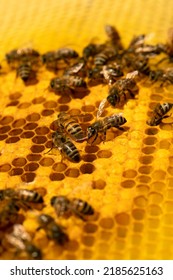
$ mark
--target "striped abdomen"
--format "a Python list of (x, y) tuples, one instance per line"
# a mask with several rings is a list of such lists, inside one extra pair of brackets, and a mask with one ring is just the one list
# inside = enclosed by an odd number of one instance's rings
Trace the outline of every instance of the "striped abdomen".
[(94, 210), (91, 205), (90, 206), (87, 202), (80, 199), (74, 198), (72, 201), (72, 208), (75, 214), (91, 215), (94, 214)]
[(62, 148), (62, 152), (71, 160), (75, 162), (79, 162), (80, 160), (80, 156), (79, 152), (76, 147), (70, 140), (71, 139), (67, 139), (67, 141), (63, 144), (61, 148)]
[(24, 82), (28, 81), (32, 72), (31, 66), (28, 64), (23, 64), (19, 66), (17, 70), (17, 76), (19, 76)]
[(68, 134), (72, 136), (74, 140), (79, 140), (85, 137), (84, 133), (80, 125), (73, 119), (72, 119), (68, 121), (65, 121), (63, 125), (65, 130), (66, 130)]
[(41, 203), (43, 202), (43, 198), (42, 197), (38, 192), (25, 189), (19, 189), (16, 191), (16, 195), (15, 198), (28, 202), (37, 203)]

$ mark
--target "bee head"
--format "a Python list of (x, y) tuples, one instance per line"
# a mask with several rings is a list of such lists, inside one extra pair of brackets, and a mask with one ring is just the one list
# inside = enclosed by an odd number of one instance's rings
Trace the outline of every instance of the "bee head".
[(52, 90), (55, 86), (55, 80), (53, 78), (50, 82), (50, 87)]
[(88, 139), (92, 137), (94, 134), (95, 136), (96, 131), (94, 127), (93, 126), (89, 126), (87, 129)]

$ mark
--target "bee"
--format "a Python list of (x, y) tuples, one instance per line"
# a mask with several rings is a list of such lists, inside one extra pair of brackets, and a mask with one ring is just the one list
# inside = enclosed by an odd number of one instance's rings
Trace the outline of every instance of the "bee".
[(78, 62), (69, 67), (65, 70), (64, 75), (68, 75), (66, 76), (70, 75), (74, 76), (75, 75), (82, 77), (86, 77), (86, 63), (84, 59), (82, 57)]
[(62, 59), (63, 60), (68, 64), (69, 64), (68, 59), (70, 59), (77, 58), (79, 55), (76, 51), (70, 48), (62, 48), (58, 49), (55, 53), (55, 59), (60, 60)]
[(159, 44), (153, 45), (148, 45), (148, 44), (141, 46), (137, 48), (136, 47), (135, 53), (140, 54), (148, 58), (151, 57), (153, 57), (162, 53), (163, 52), (165, 52), (165, 45), (160, 43)]
[(93, 57), (102, 51), (104, 51), (102, 50), (106, 47), (105, 46), (104, 44), (95, 44), (92, 43), (88, 44), (85, 48), (84, 46), (83, 53), (83, 57), (86, 62), (89, 58)]
[(158, 103), (154, 109), (153, 112), (153, 117), (152, 115), (151, 119), (147, 120), (147, 124), (151, 126), (156, 126), (160, 124), (162, 120), (163, 119), (168, 117), (170, 117), (166, 115), (172, 108), (173, 107), (173, 103), (164, 103), (162, 104)]
[(150, 80), (154, 82), (158, 81), (162, 81), (161, 82), (160, 86), (163, 86), (164, 83), (169, 82), (172, 84), (173, 84), (173, 68), (169, 68), (165, 70), (161, 69), (158, 69), (154, 71), (155, 70), (150, 71), (150, 73), (149, 78), (152, 79)]
[(85, 137), (84, 131), (83, 131), (81, 126), (79, 124), (75, 119), (74, 117), (69, 114), (65, 112), (61, 112), (58, 116), (58, 124), (61, 129), (66, 131), (75, 141), (79, 141)]
[(8, 199), (11, 198), (16, 200), (20, 200), (26, 202), (39, 203), (43, 203), (43, 198), (38, 192), (26, 189), (16, 189), (9, 188), (1, 190), (0, 191), (0, 200)]
[(50, 86), (49, 86), (51, 90), (52, 90), (56, 93), (57, 92), (64, 93), (71, 92), (69, 93), (74, 93), (74, 90), (81, 89), (79, 90), (88, 88), (86, 83), (81, 77), (75, 76), (64, 76), (60, 78), (53, 78), (50, 82)]
[(168, 34), (167, 41), (164, 45), (163, 48), (163, 52), (168, 56), (163, 58), (156, 64), (156, 65), (160, 64), (162, 61), (163, 63), (163, 61), (168, 59), (171, 64), (173, 61), (173, 27), (172, 27), (168, 29)]
[(69, 138), (64, 135), (61, 131), (57, 131), (52, 134), (52, 148), (49, 150), (52, 150), (54, 148), (58, 148), (60, 152), (70, 160), (77, 163), (80, 161), (80, 156), (79, 152), (76, 147)]
[(119, 49), (123, 49), (122, 42), (121, 44), (121, 39), (119, 34), (115, 27), (111, 25), (106, 25), (105, 27), (105, 31), (108, 37), (109, 38), (112, 45), (118, 47)]
[(108, 48), (99, 53), (94, 57), (94, 65), (98, 66), (102, 66), (106, 64), (109, 61), (113, 59), (117, 56), (117, 52), (116, 50), (111, 48)]
[(36, 78), (36, 74), (35, 70), (34, 72), (30, 63), (23, 63), (22, 65), (21, 63), (17, 69), (17, 77), (19, 76), (25, 83), (28, 82), (28, 81)]
[(12, 225), (16, 223), (18, 219), (19, 215), (18, 214), (18, 210), (19, 212), (20, 208), (16, 203), (15, 201), (11, 200), (8, 202), (9, 203), (5, 205), (0, 212), (0, 229), (3, 229)]
[(84, 216), (88, 215), (92, 215), (94, 214), (94, 210), (91, 205), (87, 202), (83, 200), (76, 198), (74, 198), (71, 200), (64, 196), (55, 196), (51, 198), (51, 204), (54, 208), (58, 217), (60, 216), (64, 216), (67, 217), (71, 214), (73, 214), (77, 216), (83, 220), (85, 220), (84, 217)]
[(108, 83), (108, 85), (110, 85), (114, 83), (117, 79), (118, 77), (123, 76), (123, 73), (121, 69), (120, 65), (119, 65), (115, 63), (114, 64), (104, 65), (102, 70), (103, 74), (103, 75), (105, 79)]
[(98, 137), (98, 133), (102, 133), (103, 135), (103, 139), (104, 141), (106, 137), (106, 133), (109, 128), (114, 127), (121, 130), (123, 129), (119, 126), (121, 126), (127, 122), (127, 120), (123, 117), (121, 113), (119, 114), (115, 114), (111, 116), (107, 117), (106, 117), (102, 120), (98, 120), (92, 124), (87, 128), (87, 132), (88, 138), (89, 139), (94, 136), (95, 136), (93, 142), (92, 140), (92, 144), (96, 139)]
[(37, 230), (42, 229), (40, 228), (44, 229), (48, 238), (54, 240), (57, 244), (62, 246), (63, 245), (67, 242), (69, 241), (68, 235), (62, 230), (62, 226), (58, 225), (53, 218), (49, 215), (45, 214), (41, 214), (38, 218), (38, 222), (40, 226)]
[(89, 83), (88, 81), (89, 86), (94, 86), (104, 82), (105, 81), (102, 69), (102, 67), (98, 66), (97, 66), (93, 68), (88, 70), (87, 77), (88, 75)]
[(126, 93), (128, 92), (132, 98), (133, 98), (135, 94), (138, 90), (138, 87), (136, 83), (135, 78), (138, 74), (138, 71), (135, 71), (128, 73), (125, 78), (117, 80), (110, 88), (108, 93), (107, 100), (111, 105), (115, 107), (121, 100), (122, 95), (126, 100)]
[(9, 65), (12, 65), (21, 62), (25, 63), (30, 61), (30, 62), (34, 63), (39, 61), (40, 56), (39, 52), (31, 48), (22, 48), (20, 49), (15, 49), (6, 54), (6, 60)]
[(127, 49), (126, 51), (125, 49), (125, 53), (131, 53), (135, 52), (135, 50), (139, 48), (144, 46), (144, 43), (146, 36), (145, 34), (141, 34), (139, 35), (134, 37), (131, 41)]
[(11, 233), (5, 234), (5, 238), (9, 244), (16, 248), (16, 253), (25, 251), (29, 257), (29, 258), (34, 259), (42, 259), (42, 255), (40, 249), (37, 248), (31, 241), (31, 237), (26, 231), (24, 227), (20, 224), (16, 224), (13, 226), (13, 230)]

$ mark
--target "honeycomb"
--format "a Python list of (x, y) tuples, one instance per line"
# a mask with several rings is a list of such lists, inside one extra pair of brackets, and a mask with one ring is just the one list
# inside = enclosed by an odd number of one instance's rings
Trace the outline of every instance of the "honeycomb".
[[(157, 102), (173, 102), (173, 86), (161, 87), (156, 83), (152, 85), (147, 83), (139, 84), (140, 90), (137, 98), (128, 100), (123, 109), (123, 114), (127, 120), (127, 130), (123, 133), (116, 129), (110, 129), (107, 134), (106, 142), (102, 142), (99, 138), (93, 144), (85, 143), (76, 143), (81, 155), (81, 161), (77, 164), (61, 158), (61, 154), (55, 149), (47, 153), (51, 146), (51, 136), (53, 129), (53, 124), (59, 112), (66, 111), (75, 115), (87, 115), (82, 121), (84, 129), (95, 120), (99, 102), (107, 95), (107, 87), (102, 85), (91, 88), (90, 93), (81, 99), (57, 95), (47, 90), (50, 79), (55, 75), (42, 68), (38, 74), (38, 84), (26, 86), (21, 80), (16, 78), (15, 72), (2, 68), (6, 73), (0, 75), (1, 106), (0, 123), (0, 167), (1, 189), (10, 188), (26, 188), (30, 190), (41, 188), (45, 190), (44, 200), (46, 206), (41, 210), (25, 211), (23, 224), (25, 228), (32, 236), (32, 240), (42, 251), (43, 259), (173, 259), (173, 253), (173, 189), (173, 173), (172, 116), (163, 120), (162, 124), (156, 127), (150, 127), (146, 124), (146, 120)], [(0, 13), (1, 23), (0, 55), (2, 61), (6, 52), (29, 43), (41, 53), (71, 44), (80, 54), (83, 47), (94, 39), (105, 41), (103, 28), (105, 24), (115, 25), (121, 34), (123, 42), (126, 46), (134, 35), (145, 33), (153, 33), (152, 42), (157, 43), (166, 39), (167, 29), (173, 25), (172, 12), (173, 2), (169, 0), (166, 6), (163, 0), (156, 1), (150, 0), (141, 1), (129, 0), (125, 2), (109, 0), (101, 2), (97, 0), (50, 1), (42, 0), (41, 6), (39, 1), (30, 0), (29, 6), (25, 1), (2, 0)], [(36, 218), (39, 213), (49, 214), (58, 221), (54, 210), (50, 204), (50, 198), (55, 195), (64, 195), (70, 198), (76, 197), (87, 201), (95, 209), (96, 215), (84, 221), (72, 215), (69, 219), (59, 218), (60, 222), (69, 236), (69, 242), (64, 246), (60, 246), (47, 238), (43, 230), (37, 231), (38, 225)], [(16, 256), (13, 250), (0, 246), (0, 259), (27, 259), (26, 255)], [(105, 111), (105, 116), (120, 111), (109, 107)]]

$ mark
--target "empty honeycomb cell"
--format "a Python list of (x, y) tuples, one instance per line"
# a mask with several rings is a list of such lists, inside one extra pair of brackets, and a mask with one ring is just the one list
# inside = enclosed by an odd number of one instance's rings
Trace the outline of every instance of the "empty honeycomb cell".
[(35, 136), (32, 140), (33, 143), (38, 144), (42, 144), (46, 142), (47, 140), (48, 139), (44, 136)]
[(37, 135), (45, 135), (49, 133), (50, 132), (49, 128), (45, 127), (47, 126), (43, 126), (41, 127), (37, 127), (35, 131)]
[(152, 178), (156, 180), (164, 180), (166, 175), (166, 172), (164, 170), (158, 169), (159, 170), (155, 170), (152, 174)]
[(8, 132), (11, 128), (10, 126), (4, 126), (0, 128), (0, 134), (4, 134)]
[(6, 106), (8, 107), (13, 106), (17, 106), (19, 103), (19, 101), (15, 100), (17, 101), (13, 101), (7, 104)]
[(31, 123), (27, 123), (23, 128), (25, 130), (31, 130), (35, 129), (38, 125), (38, 124), (30, 122)]
[[(138, 232), (139, 233), (143, 231), (144, 225), (145, 224), (141, 223), (136, 222), (134, 223), (133, 224), (133, 228), (134, 232)], [(140, 240), (141, 242), (141, 239)]]
[(58, 104), (66, 104), (70, 102), (71, 101), (71, 97), (68, 95), (64, 95), (58, 99)]
[[(81, 115), (82, 117), (81, 118), (83, 123), (86, 123), (92, 121), (94, 117), (93, 116), (92, 114), (83, 114)], [(88, 125), (87, 124), (87, 126), (88, 126)]]
[(173, 173), (173, 167), (168, 167), (167, 172), (168, 170), (168, 172), (172, 177)]
[(135, 220), (143, 220), (145, 216), (146, 213), (145, 210), (138, 208), (136, 208), (132, 210), (132, 215)]
[(128, 230), (127, 228), (123, 227), (117, 227), (116, 232), (117, 237), (121, 238), (125, 238), (127, 236)]
[(128, 214), (124, 212), (118, 214), (116, 214), (115, 219), (118, 224), (122, 226), (126, 226), (129, 225), (130, 221), (130, 217), (129, 214)]
[(20, 98), (22, 95), (20, 92), (17, 92), (10, 94), (9, 97), (11, 100), (15, 100)]
[(94, 234), (96, 231), (97, 233), (98, 227), (96, 224), (92, 223), (86, 223), (83, 228), (84, 229), (82, 230), (88, 234)]
[(30, 154), (28, 155), (27, 156), (27, 160), (30, 161), (39, 161), (40, 160), (42, 156), (40, 155), (34, 154)]
[[(75, 108), (69, 110), (69, 114), (73, 116), (78, 116), (79, 118), (81, 114), (81, 110), (79, 109), (75, 109), (77, 108), (73, 109)], [(83, 116), (82, 115), (82, 117), (83, 117)]]
[(169, 188), (167, 190), (167, 197), (169, 200), (173, 200), (173, 189)]
[(66, 176), (69, 177), (77, 178), (80, 174), (78, 169), (76, 168), (70, 168), (66, 170), (65, 173)]
[(25, 125), (26, 121), (27, 120), (20, 118), (22, 119), (18, 119), (13, 122), (12, 125), (14, 128), (20, 127)]
[(163, 200), (163, 195), (159, 193), (155, 192), (150, 192), (148, 195), (148, 203), (151, 204), (160, 204)]
[(0, 141), (2, 141), (8, 137), (8, 134), (2, 134), (4, 135), (0, 135)]
[(92, 247), (94, 245), (95, 239), (93, 236), (89, 235), (83, 235), (81, 239), (82, 244), (86, 246), (87, 247)]
[(173, 156), (170, 156), (169, 159), (169, 165), (173, 165)]
[(11, 165), (6, 163), (7, 164), (0, 165), (0, 172), (7, 172), (11, 169)]
[(92, 259), (93, 252), (94, 251), (85, 249), (83, 250), (82, 251), (82, 255), (84, 260)]
[(22, 129), (14, 129), (10, 131), (9, 134), (9, 135), (13, 136), (18, 135), (22, 133)]
[(100, 150), (97, 154), (98, 157), (101, 158), (110, 158), (112, 156), (112, 152), (108, 150)]
[[(168, 226), (164, 226), (163, 229), (163, 234), (164, 236), (172, 239), (173, 233), (173, 227)], [(169, 248), (167, 246), (167, 255), (166, 253), (167, 257), (169, 255), (171, 255), (171, 252), (169, 252)]]
[(20, 109), (25, 109), (29, 107), (30, 105), (31, 107), (31, 103), (27, 102), (24, 102), (18, 105), (19, 110)]
[(5, 142), (8, 144), (15, 143), (19, 141), (20, 139), (20, 138), (16, 136), (17, 137), (13, 136), (15, 137), (9, 137)]
[(114, 220), (110, 217), (111, 218), (108, 217), (106, 218), (104, 218), (100, 219), (99, 224), (102, 228), (107, 229), (112, 229), (114, 226)]
[(69, 110), (69, 106), (67, 105), (60, 105), (56, 110), (57, 112), (61, 112), (68, 111)]
[(31, 147), (31, 151), (34, 153), (40, 153), (46, 148), (42, 145), (34, 145)]
[(164, 205), (166, 213), (167, 212), (172, 213), (173, 211), (173, 201), (165, 201)]
[(46, 109), (42, 111), (41, 114), (43, 116), (49, 116), (53, 114), (54, 114), (54, 110), (50, 110)]
[(133, 180), (125, 180), (121, 182), (121, 186), (124, 188), (133, 188), (135, 185), (135, 181)]
[(53, 159), (49, 157), (44, 157), (46, 158), (41, 158), (43, 159), (39, 162), (40, 164), (41, 165), (46, 167), (50, 166), (54, 164), (54, 160)]
[(107, 230), (101, 230), (100, 233), (100, 238), (105, 241), (107, 242), (112, 236), (112, 235), (111, 231)]
[(29, 163), (25, 165), (24, 170), (27, 171), (35, 171), (39, 168), (39, 164), (32, 162), (33, 163)]
[(21, 168), (15, 168), (11, 169), (11, 171), (9, 173), (10, 176), (15, 176), (23, 174), (24, 170)]
[(152, 216), (159, 216), (162, 214), (162, 210), (161, 207), (155, 204), (150, 204), (152, 205), (149, 205), (147, 209), (147, 213)]
[(165, 189), (166, 186), (164, 182), (158, 181), (153, 181), (155, 182), (151, 183), (151, 189), (156, 191), (161, 192)]
[(172, 124), (167, 124), (161, 123), (160, 126), (161, 129), (164, 130), (168, 131), (172, 131)]
[(95, 181), (92, 181), (92, 188), (95, 189), (104, 189), (106, 185), (106, 182), (104, 180), (100, 179), (99, 179)]
[(64, 179), (65, 178), (64, 174), (60, 173), (51, 173), (50, 176), (49, 175), (51, 181), (60, 181)]
[(86, 154), (82, 156), (83, 161), (88, 162), (92, 162), (97, 158), (96, 155), (92, 154)]
[(139, 173), (144, 174), (150, 174), (153, 168), (151, 167), (153, 166), (146, 165), (148, 166), (145, 165), (143, 166), (141, 166), (138, 170)]
[(144, 138), (143, 143), (146, 145), (153, 145), (157, 142), (157, 138), (155, 137), (150, 137), (152, 136)]
[(137, 178), (139, 182), (144, 183), (149, 183), (151, 181), (151, 177), (150, 176), (142, 175), (140, 176), (137, 177)]
[(52, 168), (54, 171), (61, 172), (65, 171), (67, 169), (67, 165), (65, 163), (59, 162), (60, 163), (55, 163)]
[(57, 106), (57, 102), (56, 102), (52, 100), (48, 100), (50, 101), (46, 101), (43, 105), (44, 107), (48, 109), (52, 108), (56, 108)]
[(89, 164), (82, 164), (80, 168), (81, 173), (85, 174), (89, 174), (93, 173), (95, 169), (94, 165), (87, 163)]
[(12, 165), (16, 167), (21, 167), (25, 165), (27, 161), (26, 160), (26, 159), (22, 157), (17, 157), (19, 158), (15, 158), (12, 162)]
[(172, 225), (173, 223), (173, 217), (172, 213), (170, 214), (165, 214), (163, 218), (164, 222), (164, 224), (168, 225)]
[(30, 131), (26, 131), (22, 133), (20, 137), (23, 138), (31, 138), (35, 135), (34, 132)]
[(145, 154), (151, 154), (155, 152), (156, 149), (157, 148), (148, 146), (144, 148), (143, 147), (142, 152)]
[(146, 198), (147, 197), (141, 196), (136, 196), (134, 199), (134, 204), (137, 206), (142, 208), (147, 206), (147, 202), (148, 202)]
[(158, 128), (149, 128), (145, 130), (145, 134), (150, 135), (156, 135), (158, 132), (159, 131)]
[(36, 176), (37, 175), (33, 172), (25, 172), (21, 177), (22, 181), (27, 183), (32, 182), (33, 182)]
[(167, 140), (163, 140), (159, 142), (159, 147), (160, 149), (164, 149), (169, 150), (171, 143)]
[(160, 225), (160, 219), (158, 218), (153, 217), (155, 218), (149, 218), (148, 221), (148, 227), (151, 229), (155, 229), (159, 227)]
[(153, 156), (141, 156), (139, 159), (140, 163), (147, 165), (152, 163), (152, 162), (154, 158)]
[(152, 94), (150, 97), (151, 100), (161, 101), (163, 98), (163, 96), (162, 95)]
[(84, 105), (86, 106), (82, 106), (81, 109), (83, 112), (94, 112), (95, 110), (95, 106), (91, 105)]
[(99, 147), (98, 146), (90, 145), (86, 145), (85, 148), (85, 152), (88, 153), (96, 153), (99, 149)]
[(44, 102), (45, 102), (46, 99), (44, 97), (40, 96), (41, 97), (34, 98), (32, 101), (33, 104), (40, 104)]
[(13, 117), (9, 115), (10, 116), (4, 116), (0, 121), (1, 126), (2, 125), (6, 125), (12, 122), (14, 119)]
[(31, 113), (33, 114), (29, 114), (26, 118), (27, 121), (32, 122), (37, 122), (40, 118), (40, 114), (36, 113)]
[(135, 178), (137, 174), (137, 172), (136, 171), (132, 169), (127, 169), (129, 170), (125, 170), (122, 175), (124, 176), (122, 177), (129, 178)]

